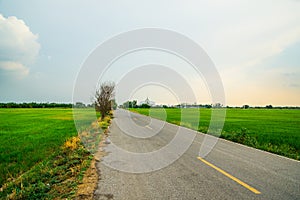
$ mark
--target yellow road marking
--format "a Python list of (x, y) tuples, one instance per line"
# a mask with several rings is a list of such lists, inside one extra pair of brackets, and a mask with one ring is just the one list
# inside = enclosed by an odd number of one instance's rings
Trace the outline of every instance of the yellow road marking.
[(261, 192), (250, 186), (237, 178), (233, 176), (221, 169), (212, 164), (200, 157), (197, 157), (199, 160), (211, 167), (218, 171), (229, 178), (238, 183), (249, 190), (256, 194), (261, 194)]

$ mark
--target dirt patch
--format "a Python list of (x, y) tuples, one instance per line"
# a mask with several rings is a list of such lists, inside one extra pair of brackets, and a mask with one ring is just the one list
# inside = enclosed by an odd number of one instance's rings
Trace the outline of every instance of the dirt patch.
[(101, 161), (102, 157), (108, 154), (102, 148), (106, 146), (105, 142), (108, 135), (108, 131), (107, 129), (104, 133), (100, 143), (99, 144), (99, 150), (95, 154), (90, 166), (85, 173), (84, 178), (83, 176), (82, 184), (79, 185), (76, 194), (76, 200), (92, 200), (95, 198), (94, 193), (97, 188), (99, 179), (101, 174), (99, 170), (97, 170), (96, 165), (97, 162)]
[(92, 200), (94, 192), (97, 187), (98, 179), (98, 175), (97, 170), (95, 164), (96, 163), (95, 158), (91, 161), (91, 165), (90, 166), (85, 173), (84, 178), (83, 176), (82, 184), (79, 185), (77, 191), (75, 200), (76, 199)]

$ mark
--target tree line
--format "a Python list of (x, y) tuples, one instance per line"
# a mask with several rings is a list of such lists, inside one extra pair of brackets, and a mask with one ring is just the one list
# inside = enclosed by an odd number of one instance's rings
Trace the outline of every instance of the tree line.
[(73, 106), (73, 104), (69, 103), (38, 103), (34, 102), (28, 103), (20, 103), (10, 102), (8, 103), (0, 103), (0, 108), (72, 108)]
[(121, 108), (126, 108), (124, 109), (129, 108), (150, 108), (150, 105), (149, 105), (145, 103), (140, 105), (137, 104), (137, 100), (132, 100), (134, 101), (127, 101), (123, 103), (123, 105), (118, 106)]

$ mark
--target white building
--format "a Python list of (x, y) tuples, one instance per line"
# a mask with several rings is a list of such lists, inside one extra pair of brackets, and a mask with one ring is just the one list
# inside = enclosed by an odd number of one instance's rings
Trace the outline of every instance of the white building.
[(155, 104), (155, 102), (154, 101), (150, 101), (148, 97), (147, 97), (145, 101), (141, 101), (140, 104), (140, 105), (145, 104), (149, 105), (150, 106), (154, 106)]

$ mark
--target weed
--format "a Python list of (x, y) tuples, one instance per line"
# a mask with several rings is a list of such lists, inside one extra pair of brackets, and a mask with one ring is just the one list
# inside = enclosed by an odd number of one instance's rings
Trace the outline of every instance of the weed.
[(73, 150), (78, 148), (80, 140), (80, 138), (78, 137), (71, 137), (73, 138), (69, 139), (64, 143), (63, 148), (65, 149), (69, 149)]
[(111, 116), (108, 116), (104, 117), (104, 119), (102, 119), (98, 122), (101, 129), (102, 128), (104, 130), (105, 130), (109, 127), (111, 120)]

